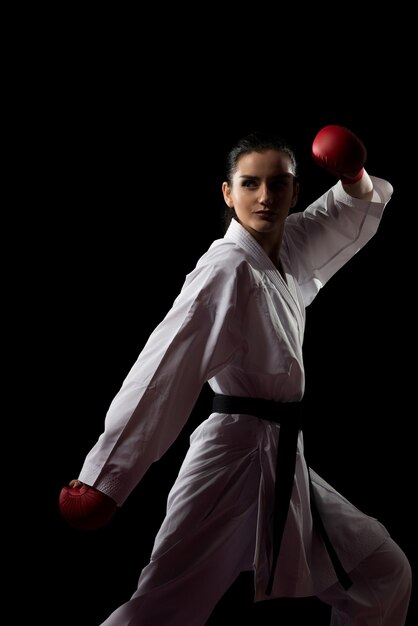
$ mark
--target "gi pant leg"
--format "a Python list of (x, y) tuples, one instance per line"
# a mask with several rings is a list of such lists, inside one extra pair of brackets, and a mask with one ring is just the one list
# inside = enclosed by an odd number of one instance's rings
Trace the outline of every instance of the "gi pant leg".
[(322, 600), (333, 607), (332, 611), (331, 626), (405, 626), (411, 591), (411, 569), (408, 561), (404, 553), (392, 539), (388, 538), (379, 548), (363, 561), (349, 574), (354, 584), (346, 591), (337, 583), (317, 596)]
[(111, 614), (101, 626), (203, 626), (209, 618), (215, 606), (242, 570), (252, 570), (255, 548), (260, 478), (261, 473), (258, 450), (252, 440), (253, 447), (246, 449), (238, 446), (236, 451), (228, 444), (224, 455), (220, 444), (215, 450), (197, 439), (188, 453), (168, 499), (167, 514), (156, 538), (150, 562), (141, 572), (137, 590), (130, 599)]

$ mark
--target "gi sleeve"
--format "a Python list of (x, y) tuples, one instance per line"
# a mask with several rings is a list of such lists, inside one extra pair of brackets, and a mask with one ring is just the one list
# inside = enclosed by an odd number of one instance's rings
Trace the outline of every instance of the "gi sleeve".
[(122, 504), (153, 462), (160, 458), (177, 437), (188, 418), (204, 383), (232, 360), (243, 341), (241, 317), (246, 307), (245, 300), (249, 295), (246, 288), (250, 279), (250, 273), (245, 265), (228, 267), (207, 263), (198, 265), (187, 277), (180, 293), (167, 315), (152, 333), (111, 404), (105, 418), (104, 431), (85, 459), (79, 478), (83, 482), (97, 488), (111, 497), (120, 505)]
[(310, 304), (321, 288), (330, 278), (337, 271), (363, 247), (377, 231), (385, 207), (391, 197), (393, 189), (389, 182), (372, 176), (374, 189), (372, 200), (364, 200), (351, 197), (344, 190), (340, 181), (301, 213), (296, 213), (289, 216), (286, 222), (284, 245), (292, 273), (300, 287), (305, 305)]

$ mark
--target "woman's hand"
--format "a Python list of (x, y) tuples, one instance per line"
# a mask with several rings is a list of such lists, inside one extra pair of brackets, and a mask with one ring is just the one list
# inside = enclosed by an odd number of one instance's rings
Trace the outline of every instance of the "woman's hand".
[(112, 498), (95, 488), (85, 484), (77, 479), (74, 479), (69, 482), (69, 486), (63, 487), (60, 493), (59, 500), (59, 507), (61, 515), (71, 527), (81, 530), (94, 530), (103, 526), (108, 523), (116, 510), (117, 504)]

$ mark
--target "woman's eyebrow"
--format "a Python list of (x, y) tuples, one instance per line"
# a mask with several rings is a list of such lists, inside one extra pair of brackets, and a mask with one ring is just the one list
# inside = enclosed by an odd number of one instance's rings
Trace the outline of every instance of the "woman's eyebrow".
[[(274, 180), (288, 178), (293, 178), (294, 176), (292, 173), (288, 172), (284, 173), (273, 176), (267, 178), (270, 180)], [(253, 175), (245, 174), (243, 174), (238, 177), (242, 178), (254, 180), (259, 180), (260, 177)]]

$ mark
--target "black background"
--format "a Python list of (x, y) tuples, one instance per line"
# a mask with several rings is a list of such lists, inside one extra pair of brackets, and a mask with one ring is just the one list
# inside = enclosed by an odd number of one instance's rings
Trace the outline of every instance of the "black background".
[[(411, 301), (412, 231), (411, 181), (405, 155), (411, 133), (406, 112), (408, 93), (391, 83), (403, 100), (401, 116), (388, 99), (386, 78), (368, 70), (354, 86), (352, 73), (327, 76), (319, 59), (301, 75), (282, 54), (274, 71), (265, 74), (233, 51), (221, 63), (208, 62), (206, 56), (192, 60), (193, 47), (172, 57), (167, 50), (162, 62), (151, 61), (154, 49), (136, 45), (141, 33), (125, 35), (109, 18), (104, 31), (90, 19), (89, 30), (60, 28), (37, 41), (36, 54), (25, 56), (22, 100), (17, 109), (25, 175), (22, 193), (27, 210), (21, 223), (18, 217), (12, 236), (25, 267), (18, 279), (19, 313), (25, 319), (18, 332), (26, 347), (22, 360), (30, 370), (29, 410), (24, 426), (28, 448), (25, 461), (30, 479), (29, 499), (36, 514), (27, 517), (18, 541), (25, 548), (16, 568), (18, 582), (24, 582), (29, 564), (30, 587), (19, 609), (50, 624), (96, 626), (134, 592), (140, 571), (147, 564), (155, 535), (164, 516), (166, 499), (188, 445), (189, 435), (208, 413), (211, 395), (205, 387), (185, 428), (167, 454), (152, 467), (107, 528), (86, 534), (70, 529), (60, 517), (57, 504), (60, 488), (77, 475), (85, 456), (101, 432), (107, 407), (151, 331), (169, 309), (187, 274), (214, 239), (222, 236), (222, 184), (225, 153), (236, 139), (258, 127), (280, 131), (294, 146), (298, 154), (302, 187), (298, 208), (302, 209), (334, 183), (332, 177), (312, 162), (310, 151), (313, 138), (323, 125), (335, 123), (348, 126), (361, 137), (368, 149), (367, 171), (390, 181), (395, 189), (377, 235), (321, 292), (307, 312), (305, 355), (307, 385), (305, 401), (316, 422), (308, 436), (311, 465), (359, 508), (382, 521), (416, 568), (416, 525), (413, 514), (414, 476), (413, 403), (415, 384), (412, 365), (415, 312)], [(251, 575), (243, 575), (223, 598), (208, 624), (215, 626), (232, 617), (238, 623), (328, 624), (329, 610), (315, 599), (279, 600), (253, 605)], [(408, 626), (417, 618), (413, 601)]]

